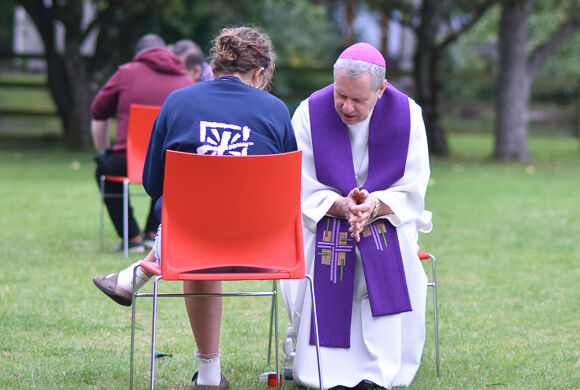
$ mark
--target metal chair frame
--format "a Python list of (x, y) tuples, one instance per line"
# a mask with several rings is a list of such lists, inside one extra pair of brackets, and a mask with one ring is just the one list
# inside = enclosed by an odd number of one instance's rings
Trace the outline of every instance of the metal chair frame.
[[(155, 389), (155, 356), (157, 325), (157, 306), (159, 297), (220, 296), (271, 296), (271, 316), (274, 320), (276, 352), (276, 374), (278, 379), (281, 373), (278, 340), (278, 279), (308, 279), (313, 307), (316, 308), (313, 282), (311, 277), (304, 272), (304, 264), (299, 196), (301, 152), (294, 152), (283, 155), (234, 157), (205, 156), (167, 150), (165, 165), (164, 196), (161, 231), (161, 256), (164, 260), (160, 267), (155, 263), (141, 262), (142, 267), (155, 275), (153, 293), (139, 293), (133, 290), (131, 334), (130, 389), (134, 383), (134, 365), (136, 302), (138, 297), (153, 297), (151, 349), (150, 388)], [(210, 210), (189, 207), (190, 204), (208, 203), (205, 197), (211, 196), (212, 203), (223, 204), (235, 188), (238, 201), (248, 207), (235, 216), (230, 209), (226, 214), (233, 217), (228, 226), (242, 230), (246, 227), (262, 226), (260, 221), (271, 221), (271, 211), (278, 203), (266, 203), (254, 194), (254, 190), (265, 191), (254, 184), (258, 176), (269, 182), (269, 196), (273, 199), (284, 199), (288, 202), (285, 212), (279, 212), (283, 217), (280, 231), (293, 231), (293, 237), (286, 234), (273, 236), (272, 241), (265, 241), (266, 245), (260, 245), (247, 237), (261, 238), (249, 229), (228, 240), (230, 246), (216, 245), (221, 239), (223, 230), (212, 228), (200, 230), (198, 225), (189, 222), (198, 218), (205, 220), (213, 218), (218, 221), (224, 219), (211, 209), (211, 216), (203, 215)], [(159, 280), (173, 281), (196, 280), (228, 281), (233, 280), (273, 280), (272, 291), (210, 294), (159, 293)], [(255, 267), (250, 273), (223, 271), (214, 274), (206, 269), (221, 266)], [(314, 316), (318, 368), (320, 389), (323, 389), (320, 361), (317, 315)], [(215, 193), (194, 191), (197, 182), (209, 183)], [(270, 254), (271, 245), (289, 254), (278, 259)], [(242, 214), (254, 216), (252, 221), (242, 218)], [(257, 209), (263, 210), (260, 215), (250, 213)], [(136, 267), (132, 278), (135, 286)], [(208, 236), (207, 232), (215, 232), (215, 236)], [(245, 188), (241, 192), (236, 185)], [(242, 221), (237, 226), (233, 221)], [(277, 237), (290, 237), (281, 240)], [(208, 249), (204, 254), (201, 248)], [(281, 384), (277, 381), (278, 390)]]
[(434, 318), (434, 327), (435, 343), (436, 365), (436, 369), (437, 377), (440, 378), (440, 362), (439, 347), (438, 322), (437, 299), (437, 291), (436, 268), (436, 259), (434, 255), (430, 253), (426, 252), (419, 252), (418, 254), (421, 261), (430, 260), (432, 269), (432, 277), (431, 281), (428, 281), (427, 286), (433, 289)]
[[(239, 297), (268, 296), (272, 296), (271, 311), (271, 319), (274, 323), (274, 339), (279, 341), (278, 314), (278, 304), (277, 299), (278, 291), (277, 280), (273, 280), (273, 284), (272, 291), (254, 292), (239, 292), (215, 294), (192, 294), (170, 293), (158, 293), (158, 287), (159, 281), (163, 280), (161, 275), (154, 277), (154, 285), (152, 293), (140, 293), (134, 290), (133, 291), (131, 330), (130, 369), (130, 389), (134, 388), (134, 379), (135, 365), (134, 361), (135, 347), (136, 303), (138, 297), (153, 297), (152, 318), (151, 352), (150, 361), (150, 389), (153, 390), (155, 386), (156, 333), (157, 307), (157, 298), (162, 297)], [(324, 390), (320, 362), (318, 324), (316, 311), (314, 311), (314, 317), (316, 340), (317, 359), (319, 379), (319, 389)], [(276, 377), (280, 378), (281, 374), (279, 352), (279, 343), (275, 342), (275, 348), (276, 362), (275, 366), (276, 372)], [(313, 306), (316, 307), (312, 277), (306, 273), (305, 277), (309, 283)], [(270, 323), (269, 346), (271, 346), (272, 340), (272, 322)], [(272, 348), (268, 348), (268, 359), (267, 364), (270, 365), (271, 359), (270, 353)], [(136, 274), (137, 267), (135, 267), (133, 275), (133, 286), (135, 286)], [(280, 381), (277, 381), (277, 389), (281, 389)]]

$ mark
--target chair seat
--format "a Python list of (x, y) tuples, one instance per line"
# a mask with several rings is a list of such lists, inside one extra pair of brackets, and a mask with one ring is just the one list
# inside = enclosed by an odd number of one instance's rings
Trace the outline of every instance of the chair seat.
[[(288, 279), (292, 278), (291, 273), (285, 270), (265, 270), (260, 272), (238, 271), (232, 266), (226, 271), (222, 272), (208, 270), (204, 271), (183, 272), (179, 274), (177, 278), (169, 278), (166, 276), (161, 279), (165, 280), (214, 280), (226, 281), (245, 280), (261, 280)], [(161, 268), (156, 264), (148, 262), (141, 262), (139, 265), (155, 275), (161, 275)]]

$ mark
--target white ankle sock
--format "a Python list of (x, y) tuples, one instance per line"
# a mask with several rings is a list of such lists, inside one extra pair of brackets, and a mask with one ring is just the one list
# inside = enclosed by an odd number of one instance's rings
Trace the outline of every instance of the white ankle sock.
[(121, 288), (130, 292), (132, 291), (133, 271), (134, 268), (137, 267), (136, 278), (136, 290), (138, 290), (151, 278), (145, 274), (142, 269), (139, 265), (140, 261), (138, 261), (118, 273), (117, 281), (117, 285)]
[(197, 383), (198, 385), (215, 386), (219, 386), (221, 381), (220, 354), (219, 350), (217, 353), (209, 355), (203, 355), (196, 351), (196, 357), (198, 364), (198, 372)]

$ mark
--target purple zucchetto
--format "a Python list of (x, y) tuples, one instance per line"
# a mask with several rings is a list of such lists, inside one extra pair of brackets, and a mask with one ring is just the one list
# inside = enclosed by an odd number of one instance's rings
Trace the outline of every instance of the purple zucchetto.
[(365, 42), (360, 42), (350, 46), (343, 51), (338, 58), (341, 59), (350, 59), (363, 61), (375, 64), (381, 66), (386, 67), (385, 59), (378, 49), (371, 45)]

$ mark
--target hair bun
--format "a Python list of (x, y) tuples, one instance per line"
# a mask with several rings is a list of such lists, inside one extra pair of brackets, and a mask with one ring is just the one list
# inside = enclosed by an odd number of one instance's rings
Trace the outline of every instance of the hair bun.
[(240, 27), (224, 28), (215, 40), (211, 50), (212, 56), (211, 64), (214, 75), (246, 74), (251, 71), (264, 68), (263, 82), (260, 88), (265, 87), (269, 82), (272, 76), (275, 65), (275, 56), (271, 42), (267, 35), (256, 28), (254, 27)]
[(240, 54), (240, 49), (242, 44), (242, 40), (238, 37), (234, 35), (226, 35), (219, 38), (218, 47), (220, 55), (224, 60), (231, 62), (235, 62), (239, 58)]

